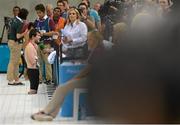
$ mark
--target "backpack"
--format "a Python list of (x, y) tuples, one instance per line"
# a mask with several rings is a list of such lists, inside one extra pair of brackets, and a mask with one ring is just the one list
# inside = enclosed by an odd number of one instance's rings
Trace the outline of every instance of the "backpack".
[[(50, 23), (50, 18), (48, 17), (47, 19), (42, 22), (38, 21), (40, 20), (35, 20), (35, 25), (36, 29), (40, 31), (41, 30), (45, 30), (47, 32), (51, 31), (50, 30), (49, 21)], [(46, 41), (47, 39), (47, 41), (52, 39), (50, 38), (52, 37), (45, 36), (41, 37), (40, 41), (41, 40), (42, 41)], [(40, 26), (40, 22), (41, 23), (44, 25), (46, 26)]]

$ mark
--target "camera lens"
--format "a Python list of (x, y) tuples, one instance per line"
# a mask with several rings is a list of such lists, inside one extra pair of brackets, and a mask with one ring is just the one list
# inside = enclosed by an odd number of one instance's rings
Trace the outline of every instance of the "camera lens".
[(4, 17), (4, 23), (7, 29), (10, 27), (11, 18), (9, 17)]

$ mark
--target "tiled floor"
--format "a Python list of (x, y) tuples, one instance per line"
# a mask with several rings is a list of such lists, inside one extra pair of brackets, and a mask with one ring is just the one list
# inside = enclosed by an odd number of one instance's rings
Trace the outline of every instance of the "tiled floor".
[(39, 90), (37, 95), (28, 95), (27, 93), (29, 89), (29, 81), (22, 81), (26, 84), (22, 86), (11, 86), (7, 85), (6, 74), (0, 74), (0, 125), (3, 124), (48, 124), (64, 124), (83, 123), (92, 123), (89, 121), (74, 121), (70, 118), (62, 118), (58, 116), (56, 119), (51, 122), (39, 122), (31, 120), (30, 115), (35, 112), (36, 112), (41, 109), (48, 103), (49, 99), (47, 92), (47, 86), (44, 84), (40, 84)]

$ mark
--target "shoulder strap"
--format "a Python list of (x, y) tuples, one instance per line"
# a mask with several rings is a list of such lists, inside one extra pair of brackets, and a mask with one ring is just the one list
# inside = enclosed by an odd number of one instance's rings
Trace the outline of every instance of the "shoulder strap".
[(50, 27), (49, 22), (50, 24), (50, 18), (48, 16), (48, 29), (50, 32)]

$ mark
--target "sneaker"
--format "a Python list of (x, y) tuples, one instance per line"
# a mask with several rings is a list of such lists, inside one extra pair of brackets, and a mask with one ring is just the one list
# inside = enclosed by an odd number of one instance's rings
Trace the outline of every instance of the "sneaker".
[(37, 91), (35, 90), (31, 90), (27, 93), (30, 95), (37, 94)]
[(18, 82), (19, 83), (13, 82), (15, 83), (8, 83), (8, 85), (16, 85), (14, 86), (19, 85), (26, 85), (24, 83)]
[(14, 83), (8, 83), (8, 85), (17, 85)]
[(25, 84), (19, 81), (14, 82), (15, 85), (25, 85)]
[(20, 85), (26, 85), (24, 83), (20, 82), (16, 83), (16, 82), (13, 84)]
[(51, 80), (46, 80), (44, 83), (44, 84), (49, 85), (51, 84)]
[(39, 112), (32, 115), (31, 116), (32, 119), (38, 121), (52, 121), (53, 119), (53, 117), (51, 115), (47, 114), (42, 111)]

